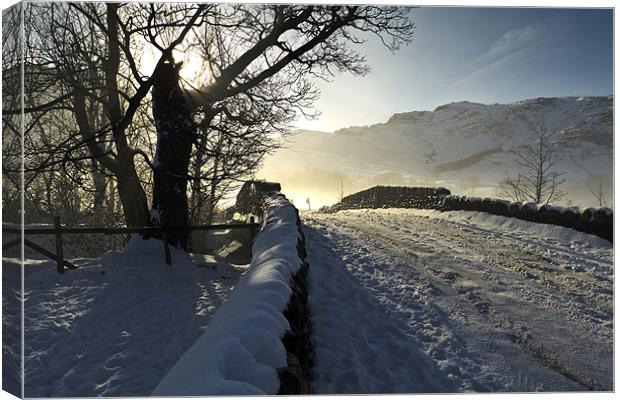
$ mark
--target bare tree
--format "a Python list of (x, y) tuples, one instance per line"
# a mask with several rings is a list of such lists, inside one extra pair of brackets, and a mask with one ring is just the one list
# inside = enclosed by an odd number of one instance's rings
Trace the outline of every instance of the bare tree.
[[(607, 207), (607, 197), (612, 194), (613, 184), (613, 180), (607, 175), (594, 173), (588, 168), (581, 164), (573, 154), (569, 152), (568, 154), (571, 161), (580, 169), (587, 173), (588, 175), (584, 183), (586, 188), (594, 197), (599, 207)], [(587, 157), (587, 153), (582, 153), (581, 158)]]
[[(152, 195), (152, 205), (161, 212), (164, 225), (182, 225), (188, 223), (188, 205), (206, 204), (206, 212), (212, 214), (216, 203), (226, 190), (255, 171), (266, 153), (278, 146), (276, 135), (286, 133), (298, 114), (313, 115), (312, 104), (319, 94), (310, 78), (328, 79), (337, 70), (362, 75), (368, 72), (364, 56), (353, 49), (374, 34), (392, 51), (411, 40), (413, 29), (406, 7), (338, 6), (128, 3), (27, 3), (24, 65), (26, 76), (25, 112), (29, 117), (25, 128), (33, 130), (26, 145), (26, 184), (39, 185), (42, 178), (64, 173), (79, 190), (78, 197), (89, 192), (94, 208), (101, 207), (104, 195), (115, 189), (120, 202), (107, 201), (113, 210), (120, 203), (127, 226), (143, 226), (149, 224), (148, 196)], [(180, 82), (175, 56), (192, 53), (204, 60), (205, 67), (199, 82)], [(3, 103), (3, 122), (11, 123), (9, 116), (20, 114), (21, 109)], [(146, 71), (142, 65), (146, 53), (155, 53), (153, 71)], [(179, 91), (192, 85), (192, 102), (185, 104)], [(19, 173), (18, 165), (9, 162), (10, 173)], [(165, 97), (173, 94), (174, 102), (165, 103)]]
[[(363, 32), (377, 35), (389, 49), (394, 50), (411, 39), (413, 26), (407, 17), (407, 10), (395, 7), (319, 6), (265, 6), (227, 6), (220, 9), (217, 17), (204, 25), (196, 43), (211, 73), (195, 92), (197, 111), (194, 118), (205, 138), (202, 148), (197, 140), (197, 156), (202, 157), (215, 147), (204, 146), (210, 135), (220, 147), (211, 157), (210, 170), (205, 177), (211, 181), (207, 212), (212, 215), (217, 183), (237, 178), (234, 165), (241, 165), (245, 172), (255, 170), (263, 156), (274, 147), (273, 136), (290, 131), (290, 124), (300, 112), (306, 115), (318, 93), (306, 76), (329, 77), (335, 69), (361, 75), (369, 72), (364, 57), (352, 50), (350, 44), (364, 42), (354, 34)], [(170, 152), (178, 152), (184, 166), (190, 161), (184, 149), (167, 146), (160, 148)], [(230, 146), (223, 155), (222, 143), (253, 144), (241, 151)], [(193, 190), (199, 186), (198, 177), (194, 176)], [(227, 159), (235, 162), (221, 165)]]
[(588, 190), (594, 197), (599, 207), (607, 207), (607, 198), (608, 194), (607, 192), (607, 188), (610, 184), (610, 178), (605, 175), (590, 175), (586, 182), (586, 187)]
[[(127, 226), (143, 226), (148, 224), (149, 216), (144, 172), (135, 157), (139, 155), (148, 158), (153, 150), (144, 147), (145, 140), (154, 129), (149, 126), (145, 131), (143, 123), (151, 89), (174, 49), (184, 40), (190, 30), (201, 23), (208, 5), (164, 5), (100, 3), (29, 3), (26, 8), (26, 28), (24, 66), (26, 73), (26, 112), (40, 130), (45, 131), (53, 121), (57, 125), (64, 124), (66, 129), (50, 137), (50, 144), (42, 143), (38, 135), (28, 135), (34, 139), (28, 144), (25, 171), (34, 175), (53, 170), (61, 170), (71, 177), (76, 177), (75, 186), (83, 184), (84, 170), (90, 175), (93, 170), (92, 159), (96, 159), (97, 169), (113, 176)], [(145, 76), (139, 69), (140, 58), (148, 43), (148, 37), (158, 35), (162, 36), (161, 54), (150, 76)], [(92, 175), (88, 180), (98, 186), (95, 190), (101, 191), (101, 180)], [(21, 111), (3, 109), (3, 114), (10, 115)]]
[(557, 134), (547, 129), (543, 121), (537, 126), (532, 127), (535, 133), (534, 139), (531, 144), (521, 146), (512, 152), (516, 155), (515, 163), (520, 172), (515, 176), (509, 176), (500, 183), (499, 191), (500, 195), (508, 197), (516, 201), (532, 201), (538, 203), (545, 204), (562, 199), (566, 194), (558, 188), (564, 181), (563, 176), (565, 172), (556, 170), (557, 165), (562, 159), (557, 141)]

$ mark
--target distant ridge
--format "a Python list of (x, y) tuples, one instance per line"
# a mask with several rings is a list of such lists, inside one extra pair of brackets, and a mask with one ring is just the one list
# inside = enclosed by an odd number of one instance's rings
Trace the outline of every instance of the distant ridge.
[[(563, 160), (557, 167), (568, 174), (563, 189), (568, 192), (573, 200), (587, 205), (593, 195), (587, 191), (588, 180), (594, 176), (613, 177), (613, 96), (542, 97), (503, 104), (484, 104), (467, 101), (455, 102), (440, 106), (431, 111), (416, 111), (395, 113), (385, 122), (367, 126), (342, 128), (330, 134), (302, 131), (290, 139), (289, 149), (280, 150), (265, 160), (265, 170), (277, 171), (272, 179), (280, 181), (297, 170), (308, 170), (298, 178), (304, 181), (311, 178), (311, 170), (316, 169), (343, 174), (351, 181), (363, 181), (381, 184), (380, 176), (391, 173), (390, 184), (439, 185), (466, 194), (495, 196), (498, 183), (515, 170), (514, 155), (511, 151), (534, 140), (534, 126), (544, 122), (547, 128), (558, 133), (556, 138), (561, 144)], [(278, 165), (287, 165), (285, 170), (278, 170)], [(612, 194), (611, 184), (605, 190)]]

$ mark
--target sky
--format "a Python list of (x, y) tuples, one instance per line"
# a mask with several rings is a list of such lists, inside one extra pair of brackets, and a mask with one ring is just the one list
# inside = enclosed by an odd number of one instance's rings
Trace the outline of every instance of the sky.
[(350, 126), (368, 125), (384, 122), (396, 112), (430, 110), (447, 103), (464, 100), (483, 103), (503, 103), (537, 97), (613, 95), (613, 12), (609, 9), (513, 8), (439, 7), (411, 8), (410, 15), (416, 26), (412, 43), (393, 54), (374, 38), (356, 49), (366, 55), (372, 73), (364, 77), (355, 77), (347, 73), (337, 74), (331, 82), (316, 82), (323, 95), (314, 105), (322, 114), (316, 121), (300, 119), (297, 123), (298, 128), (331, 131)]

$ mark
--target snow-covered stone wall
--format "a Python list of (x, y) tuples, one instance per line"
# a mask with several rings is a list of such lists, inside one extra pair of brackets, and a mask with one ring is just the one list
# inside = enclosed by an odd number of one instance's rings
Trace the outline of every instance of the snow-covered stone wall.
[(563, 207), (530, 203), (513, 202), (499, 199), (452, 195), (447, 188), (377, 186), (346, 196), (338, 203), (328, 207), (323, 207), (319, 211), (330, 213), (342, 210), (392, 208), (436, 209), (444, 211), (475, 211), (516, 218), (533, 222), (557, 225), (572, 228), (578, 231), (593, 234), (613, 242), (613, 210), (605, 207), (581, 209), (577, 207)]
[(329, 212), (335, 212), (340, 210), (361, 209), (394, 208), (405, 208), (436, 209), (443, 197), (450, 194), (449, 190), (445, 188), (425, 187), (385, 186), (375, 186), (368, 189), (343, 197), (340, 202), (332, 206), (323, 208), (322, 211)]
[(533, 222), (557, 225), (575, 229), (582, 232), (593, 234), (613, 242), (613, 210), (604, 207), (581, 209), (577, 207), (561, 207), (548, 204), (542, 205), (531, 202), (527, 203), (513, 202), (497, 199), (451, 195), (445, 197), (439, 209), (443, 211), (458, 211), (458, 210), (483, 212), (520, 219)]
[(305, 254), (304, 243), (297, 209), (281, 194), (274, 194), (265, 199), (265, 214), (261, 230), (253, 243), (253, 256), (249, 269), (243, 274), (226, 303), (219, 308), (203, 335), (181, 358), (154, 389), (152, 395), (165, 396), (245, 395), (282, 394), (301, 394), (309, 392), (306, 379), (309, 366), (309, 353), (307, 299), (305, 284), (308, 265), (304, 261)]

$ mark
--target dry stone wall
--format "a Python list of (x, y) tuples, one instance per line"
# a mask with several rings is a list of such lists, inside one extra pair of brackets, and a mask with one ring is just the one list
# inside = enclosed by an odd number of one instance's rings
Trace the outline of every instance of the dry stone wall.
[(371, 188), (358, 192), (342, 198), (340, 202), (333, 206), (323, 208), (322, 211), (331, 212), (348, 209), (365, 209), (388, 208), (405, 208), (436, 209), (444, 197), (450, 194), (449, 190), (444, 188), (424, 187), (381, 186), (376, 186)]
[(531, 202), (526, 203), (514, 202), (498, 199), (450, 195), (444, 198), (439, 208), (443, 211), (454, 211), (459, 210), (484, 212), (492, 214), (515, 218), (533, 222), (557, 225), (596, 235), (613, 242), (613, 210), (604, 207), (581, 209), (577, 207), (561, 207), (548, 204), (542, 205)]
[(604, 207), (581, 209), (577, 207), (562, 207), (546, 204), (513, 202), (500, 199), (451, 195), (447, 188), (419, 187), (377, 186), (346, 196), (337, 204), (321, 208), (320, 212), (336, 212), (341, 210), (362, 209), (395, 208), (435, 209), (443, 211), (453, 211), (458, 210), (482, 212), (534, 222), (557, 225), (575, 229), (582, 232), (593, 234), (613, 242), (613, 210)]

